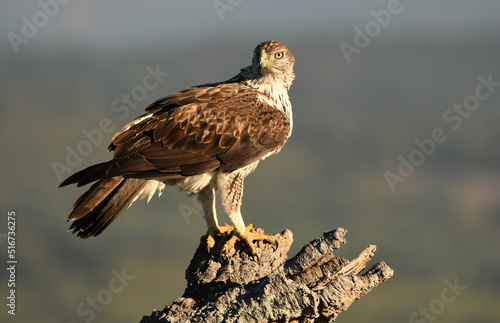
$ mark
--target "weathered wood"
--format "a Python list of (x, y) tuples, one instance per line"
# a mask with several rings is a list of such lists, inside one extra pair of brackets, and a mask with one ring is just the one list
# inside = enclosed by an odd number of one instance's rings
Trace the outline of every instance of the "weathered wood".
[(365, 273), (360, 276), (356, 275), (363, 270), (374, 254), (376, 246), (370, 245), (353, 261), (334, 256), (333, 251), (346, 243), (345, 235), (348, 231), (339, 227), (310, 242), (295, 256), (288, 260), (286, 255), (293, 241), (292, 231), (287, 230), (274, 235), (277, 243), (273, 245), (263, 242), (254, 242), (259, 257), (251, 256), (245, 246), (237, 243), (236, 248), (227, 253), (222, 252), (227, 237), (219, 236), (213, 249), (209, 252), (206, 246), (206, 236), (202, 237), (198, 248), (186, 272), (188, 285), (183, 295), (161, 311), (155, 311), (149, 316), (144, 316), (140, 323), (165, 322), (330, 322), (335, 320), (340, 313), (348, 308), (354, 300), (359, 299), (379, 284), (392, 277), (394, 271), (383, 262), (375, 264)]

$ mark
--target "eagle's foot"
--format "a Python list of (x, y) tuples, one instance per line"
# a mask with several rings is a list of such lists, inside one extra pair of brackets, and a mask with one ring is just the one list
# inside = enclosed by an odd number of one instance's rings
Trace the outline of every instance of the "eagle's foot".
[(234, 230), (234, 226), (229, 226), (225, 225), (227, 226), (217, 226), (209, 227), (208, 232), (207, 243), (207, 247), (209, 251), (214, 247), (215, 243), (215, 239), (216, 235), (220, 235), (223, 234), (230, 232)]
[(249, 224), (245, 229), (244, 233), (240, 235), (235, 232), (232, 237), (226, 242), (225, 247), (225, 251), (228, 252), (234, 248), (235, 243), (239, 240), (244, 241), (248, 246), (252, 255), (256, 255), (256, 250), (254, 244), (253, 246), (253, 241), (266, 241), (272, 244), (276, 243), (275, 242), (275, 238), (271, 235), (262, 234), (262, 233), (251, 232), (253, 228), (253, 224)]

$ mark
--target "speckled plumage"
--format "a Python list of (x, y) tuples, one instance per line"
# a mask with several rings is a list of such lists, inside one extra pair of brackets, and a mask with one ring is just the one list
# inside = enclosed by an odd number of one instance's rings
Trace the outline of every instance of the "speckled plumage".
[(191, 87), (158, 100), (146, 108), (147, 113), (128, 124), (113, 137), (109, 150), (114, 152), (112, 160), (91, 166), (75, 174), (63, 182), (61, 186), (75, 183), (79, 186), (98, 181), (78, 199), (69, 218), (73, 222), (70, 228), (82, 238), (98, 235), (116, 218), (120, 212), (139, 198), (146, 196), (150, 198), (157, 190), (161, 193), (165, 185), (175, 185), (188, 193), (198, 193), (209, 227), (218, 226), (215, 210), (215, 191), (220, 190), (223, 204), (233, 222), (236, 233), (242, 233), (245, 228), (240, 212), (244, 178), (255, 169), (259, 161), (279, 151), (291, 134), (292, 124), (292, 111), (287, 92), (294, 78), (293, 68), (294, 57), (284, 44), (274, 41), (269, 41), (260, 44), (256, 47), (251, 65), (241, 70), (239, 74), (227, 81)]

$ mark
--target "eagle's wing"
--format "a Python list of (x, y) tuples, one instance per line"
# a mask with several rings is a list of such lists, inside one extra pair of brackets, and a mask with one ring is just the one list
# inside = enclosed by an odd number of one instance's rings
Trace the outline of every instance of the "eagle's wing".
[(98, 179), (116, 176), (123, 176), (127, 178), (174, 178), (200, 174), (216, 170), (231, 171), (247, 166), (278, 150), (286, 141), (290, 133), (290, 123), (286, 114), (267, 104), (264, 95), (250, 88), (237, 83), (190, 88), (156, 101), (147, 108), (148, 113), (136, 119), (115, 135), (108, 150), (114, 150), (114, 160), (90, 167), (84, 176), (72, 181), (70, 176), (67, 184), (77, 181), (80, 186)]

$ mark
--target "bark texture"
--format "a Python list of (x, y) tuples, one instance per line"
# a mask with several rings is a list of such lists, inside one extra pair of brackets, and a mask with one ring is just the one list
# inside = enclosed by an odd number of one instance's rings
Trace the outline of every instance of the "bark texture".
[(348, 230), (337, 228), (310, 242), (294, 257), (286, 261), (287, 253), (293, 241), (292, 231), (286, 230), (274, 236), (277, 243), (273, 245), (263, 242), (254, 242), (259, 257), (251, 256), (244, 245), (237, 243), (236, 248), (227, 253), (222, 252), (227, 237), (219, 237), (213, 249), (209, 253), (206, 246), (206, 236), (202, 237), (198, 248), (186, 272), (187, 286), (183, 296), (175, 300), (161, 311), (155, 311), (149, 316), (144, 316), (140, 323), (165, 322), (332, 322), (356, 300), (363, 296), (379, 284), (392, 277), (394, 271), (383, 262), (377, 263), (362, 275), (358, 275), (374, 255), (377, 246), (371, 245), (363, 250), (357, 258), (350, 261), (343, 258), (334, 256), (333, 251), (346, 243), (345, 235)]

